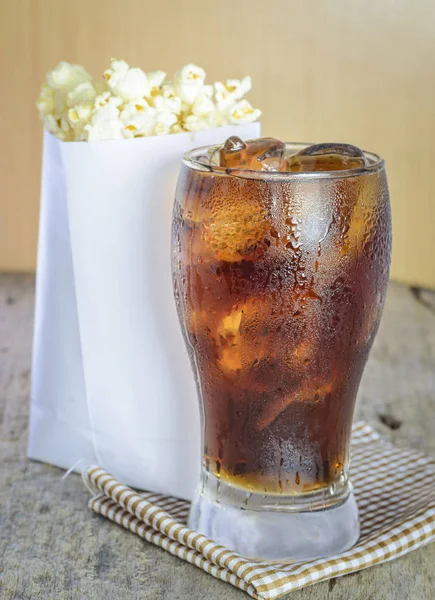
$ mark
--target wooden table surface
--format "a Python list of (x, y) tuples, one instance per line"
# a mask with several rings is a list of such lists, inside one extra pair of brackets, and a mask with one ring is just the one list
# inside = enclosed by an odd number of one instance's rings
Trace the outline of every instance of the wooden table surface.
[[(62, 481), (63, 470), (43, 464), (29, 461), (26, 457), (28, 422), (31, 348), (34, 294), (34, 278), (26, 275), (0, 275), (0, 597), (4, 600), (15, 598), (37, 600), (244, 600), (246, 594), (153, 546), (89, 511), (87, 507), (88, 493), (77, 474)], [(407, 445), (435, 455), (435, 293), (424, 292), (391, 283), (382, 322), (360, 389), (356, 415), (370, 423), (381, 433), (399, 445)], [(291, 594), (292, 600), (407, 600), (431, 600), (435, 598), (435, 543), (391, 562), (354, 574), (309, 587)], [(393, 429), (382, 422), (381, 416), (394, 417), (400, 427)]]

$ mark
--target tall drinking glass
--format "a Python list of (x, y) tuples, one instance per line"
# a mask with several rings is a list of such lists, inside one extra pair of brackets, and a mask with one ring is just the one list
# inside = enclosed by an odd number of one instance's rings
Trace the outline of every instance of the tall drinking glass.
[[(176, 193), (173, 221), (173, 276), (176, 302), (197, 383), (203, 426), (203, 470), (190, 513), (190, 526), (243, 555), (261, 559), (311, 559), (339, 553), (353, 545), (359, 536), (358, 512), (349, 479), (349, 447), (355, 399), (363, 371), (380, 320), (389, 273), (391, 234), (389, 198), (383, 159), (350, 146), (286, 144), (281, 154), (267, 150), (271, 140), (258, 140), (246, 145), (233, 140), (229, 146), (200, 148), (185, 154)], [(266, 152), (255, 152), (266, 142)]]

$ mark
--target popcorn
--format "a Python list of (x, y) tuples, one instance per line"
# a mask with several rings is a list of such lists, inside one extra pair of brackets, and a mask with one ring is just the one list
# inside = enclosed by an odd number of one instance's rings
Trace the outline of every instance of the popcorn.
[(169, 133), (172, 134), (181, 133), (185, 132), (185, 130), (182, 126), (178, 120), (170, 129)]
[(44, 83), (42, 87), (40, 95), (36, 103), (36, 105), (41, 116), (44, 117), (54, 113), (55, 109), (54, 91), (50, 87), (48, 84)]
[(210, 123), (206, 118), (197, 116), (192, 114), (187, 116), (186, 116), (183, 122), (183, 126), (185, 130), (193, 132), (204, 130), (210, 128)]
[(168, 111), (158, 111), (156, 117), (154, 129), (154, 135), (164, 135), (169, 134), (171, 127), (175, 125), (178, 121), (177, 115)]
[(214, 85), (216, 102), (219, 108), (227, 107), (240, 99), (248, 92), (249, 92), (252, 86), (251, 78), (248, 76), (241, 80), (231, 79), (225, 81), (227, 82), (217, 82)]
[(94, 110), (92, 117), (91, 122), (84, 127), (86, 132), (88, 141), (123, 139), (124, 136), (125, 128), (120, 119), (120, 115), (117, 106), (110, 102), (108, 102), (103, 106), (97, 106)]
[(73, 138), (70, 130), (69, 125), (65, 118), (56, 118), (52, 115), (47, 115), (44, 120), (45, 126), (49, 132), (54, 134), (57, 137), (63, 141), (71, 141)]
[(82, 66), (68, 63), (63, 61), (58, 64), (56, 68), (47, 73), (47, 84), (54, 90), (61, 90), (68, 91), (73, 89), (81, 83), (89, 81), (92, 79)]
[(132, 68), (124, 61), (119, 61), (112, 59), (110, 68), (103, 73), (105, 77), (109, 88), (113, 95), (117, 96), (127, 101), (133, 99), (148, 96), (151, 90), (147, 75), (140, 68)]
[(86, 140), (86, 132), (85, 127), (90, 121), (92, 117), (93, 111), (93, 106), (82, 105), (68, 110), (67, 117), (69, 123), (74, 133), (76, 140), (81, 141)]
[(67, 113), (67, 120), (72, 130), (74, 138), (79, 141), (86, 139), (86, 134), (85, 127), (90, 121), (92, 117), (94, 107), (94, 103), (97, 93), (90, 81), (80, 84), (66, 94), (66, 106), (69, 107)]
[(162, 71), (157, 70), (157, 71), (148, 72), (146, 75), (147, 75), (148, 82), (151, 89), (151, 95), (152, 95), (153, 90), (157, 90), (157, 94), (158, 93), (158, 89), (162, 85), (166, 78), (166, 73)]
[(181, 99), (184, 102), (191, 105), (197, 96), (201, 88), (203, 87), (205, 78), (205, 71), (201, 68), (192, 64), (187, 64), (176, 72), (174, 76), (174, 86), (175, 92)]
[(80, 105), (80, 106), (93, 104), (94, 101), (97, 95), (97, 93), (91, 82), (88, 81), (80, 84), (71, 90), (66, 94), (66, 105), (69, 107), (74, 107)]
[(120, 118), (125, 127), (125, 136), (129, 138), (131, 137), (146, 136), (153, 135), (153, 131), (155, 124), (155, 109), (149, 106), (147, 102), (143, 100), (141, 101), (132, 101), (122, 107)]
[(59, 116), (63, 115), (67, 109), (66, 101), (66, 97), (67, 93), (62, 90), (53, 90), (54, 109), (53, 114)]
[(249, 123), (258, 120), (261, 114), (261, 111), (253, 108), (251, 104), (245, 99), (243, 99), (231, 106), (228, 112), (228, 118), (230, 123), (235, 124), (240, 124)]
[(125, 61), (112, 59), (109, 68), (104, 73), (104, 78), (93, 81), (83, 67), (63, 62), (47, 74), (47, 82), (43, 85), (36, 105), (47, 130), (63, 141), (91, 141), (174, 134), (188, 131), (193, 132), (224, 125), (250, 122), (259, 118), (261, 111), (254, 109), (244, 96), (251, 88), (251, 80), (249, 76), (240, 80), (232, 79), (210, 85), (205, 84), (205, 73), (203, 69), (191, 63), (176, 71), (173, 81), (167, 80), (165, 71), (151, 71), (146, 73), (139, 68), (132, 68)]
[(213, 92), (213, 88), (210, 86), (204, 86), (199, 92), (194, 101), (192, 105), (192, 114), (198, 117), (201, 117), (207, 115), (211, 115), (215, 110), (215, 106), (212, 99)]
[(115, 107), (118, 107), (123, 104), (123, 100), (111, 95), (110, 91), (105, 91), (95, 99), (95, 108), (106, 106), (108, 104)]
[(153, 104), (157, 109), (162, 110), (168, 111), (179, 115), (182, 110), (182, 102), (181, 98), (176, 95), (174, 88), (171, 84), (163, 84), (160, 91), (159, 95), (154, 95), (153, 100)]

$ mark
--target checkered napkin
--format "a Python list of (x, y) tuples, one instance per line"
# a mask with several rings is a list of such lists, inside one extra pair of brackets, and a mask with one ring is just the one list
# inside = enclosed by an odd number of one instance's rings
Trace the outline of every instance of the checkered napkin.
[(98, 466), (90, 466), (83, 473), (84, 482), (95, 494), (88, 503), (91, 509), (176, 556), (245, 591), (255, 599), (272, 599), (314, 583), (353, 572), (396, 558), (435, 540), (435, 461), (416, 451), (396, 447), (383, 439), (367, 424), (357, 423), (353, 430), (351, 454), (352, 458), (351, 476), (360, 513), (361, 535), (357, 544), (350, 550), (332, 558), (288, 564), (283, 563), (251, 562), (200, 534), (187, 528), (185, 523), (190, 503), (153, 493), (139, 493), (123, 485)]

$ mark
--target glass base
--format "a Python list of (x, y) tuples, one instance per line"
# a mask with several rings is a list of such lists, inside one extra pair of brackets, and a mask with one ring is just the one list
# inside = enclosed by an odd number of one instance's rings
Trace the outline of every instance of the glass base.
[[(254, 560), (285, 561), (311, 560), (337, 555), (350, 548), (357, 542), (360, 533), (357, 507), (355, 499), (347, 483), (340, 491), (334, 503), (334, 498), (322, 491), (300, 496), (264, 496), (248, 493), (218, 480), (207, 474), (206, 481), (202, 482), (192, 503), (189, 519), (189, 527), (243, 556)], [(242, 504), (233, 501), (242, 494), (249, 499)]]

